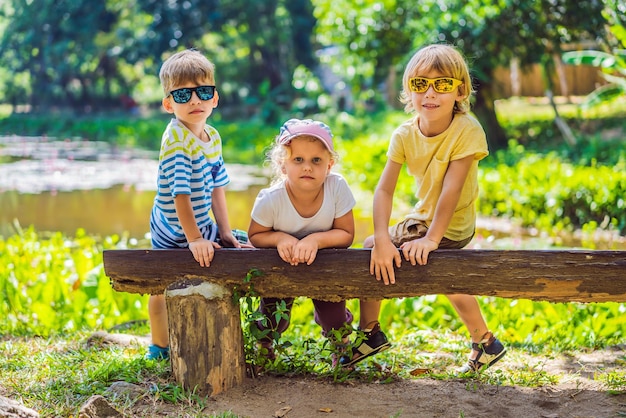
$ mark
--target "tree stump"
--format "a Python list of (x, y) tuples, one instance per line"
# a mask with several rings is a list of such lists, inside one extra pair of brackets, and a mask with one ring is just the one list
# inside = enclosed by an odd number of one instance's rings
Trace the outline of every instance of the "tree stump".
[(245, 377), (245, 359), (240, 317), (239, 301), (234, 301), (230, 290), (217, 284), (206, 282), (200, 279), (180, 280), (170, 285), (165, 292), (169, 326), (170, 352), (173, 373), (177, 382), (186, 388), (204, 396), (214, 395), (241, 384)]

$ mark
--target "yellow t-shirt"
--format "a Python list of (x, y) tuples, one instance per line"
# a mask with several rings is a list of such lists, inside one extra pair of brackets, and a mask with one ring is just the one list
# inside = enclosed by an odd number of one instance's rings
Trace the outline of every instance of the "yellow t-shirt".
[(409, 174), (414, 177), (416, 184), (416, 196), (418, 200), (412, 213), (405, 217), (423, 221), (429, 226), (434, 216), (435, 208), (441, 193), (443, 180), (450, 162), (474, 154), (474, 161), (469, 172), (453, 217), (444, 236), (450, 240), (459, 241), (470, 237), (474, 232), (476, 219), (475, 202), (478, 196), (478, 181), (477, 177), (478, 161), (488, 156), (488, 150), (485, 132), (477, 120), (468, 114), (456, 114), (448, 128), (442, 133), (433, 137), (425, 137), (418, 128), (418, 116), (404, 123), (395, 130), (392, 136), (387, 154), (389, 159), (400, 164), (406, 164)]

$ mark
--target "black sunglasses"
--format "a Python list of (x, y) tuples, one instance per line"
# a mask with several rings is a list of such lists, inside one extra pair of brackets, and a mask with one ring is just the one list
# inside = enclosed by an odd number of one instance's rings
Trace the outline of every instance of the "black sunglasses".
[(215, 93), (215, 86), (199, 86), (192, 88), (183, 88), (170, 91), (170, 94), (176, 103), (181, 104), (187, 103), (191, 100), (192, 94), (195, 91), (197, 95), (200, 100), (205, 101), (209, 100), (213, 98)]

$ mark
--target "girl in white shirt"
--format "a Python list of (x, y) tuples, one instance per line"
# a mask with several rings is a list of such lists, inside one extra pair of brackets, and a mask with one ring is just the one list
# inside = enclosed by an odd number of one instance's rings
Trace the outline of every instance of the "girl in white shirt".
[[(356, 202), (350, 189), (343, 177), (331, 171), (337, 157), (333, 144), (332, 133), (327, 125), (319, 121), (291, 119), (284, 124), (269, 155), (276, 174), (273, 185), (259, 193), (252, 210), (250, 226), (248, 232), (250, 241), (256, 248), (276, 248), (282, 260), (294, 266), (300, 263), (313, 264), (319, 249), (326, 248), (347, 248), (353, 243), (354, 234), (353, 208)], [(261, 298), (260, 309), (266, 319), (257, 321), (256, 325), (261, 332), (266, 331), (259, 342), (268, 360), (275, 358), (273, 342), (288, 328), (293, 299)], [(353, 317), (345, 302), (331, 302), (314, 299), (315, 321), (321, 325), (323, 336), (332, 336), (331, 331), (337, 330), (343, 333), (343, 342), (332, 341), (337, 344), (346, 343)], [(284, 300), (285, 311), (278, 322), (274, 314)], [(338, 360), (333, 355), (333, 366)]]

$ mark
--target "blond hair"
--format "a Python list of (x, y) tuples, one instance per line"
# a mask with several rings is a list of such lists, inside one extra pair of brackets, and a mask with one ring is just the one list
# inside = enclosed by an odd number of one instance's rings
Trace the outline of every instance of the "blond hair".
[(159, 73), (160, 82), (166, 98), (175, 87), (180, 86), (190, 83), (194, 83), (200, 85), (208, 83), (212, 85), (215, 83), (214, 75), (215, 65), (196, 49), (188, 49), (176, 53), (169, 57), (163, 64)]
[[(287, 177), (283, 169), (285, 161), (291, 156), (291, 144), (280, 144), (279, 141), (275, 140), (272, 147), (269, 150), (266, 155), (266, 161), (271, 167), (273, 173), (271, 183), (271, 185), (276, 184)], [(298, 135), (297, 139), (305, 139), (311, 142), (317, 141), (322, 142), (319, 138), (309, 135)], [(327, 150), (330, 155), (331, 162), (336, 163), (340, 157), (336, 151), (331, 151), (327, 149)]]
[(472, 82), (467, 63), (462, 54), (455, 48), (449, 45), (441, 44), (434, 44), (423, 47), (414, 54), (406, 66), (402, 80), (403, 88), (400, 94), (400, 100), (405, 106), (405, 111), (408, 113), (415, 111), (411, 98), (411, 91), (409, 87), (409, 79), (433, 71), (439, 72), (444, 76), (451, 77), (462, 81), (463, 84), (458, 87), (460, 94), (465, 97), (462, 100), (455, 102), (453, 113), (463, 114), (468, 112), (470, 108), (470, 97), (475, 91), (472, 86)]

